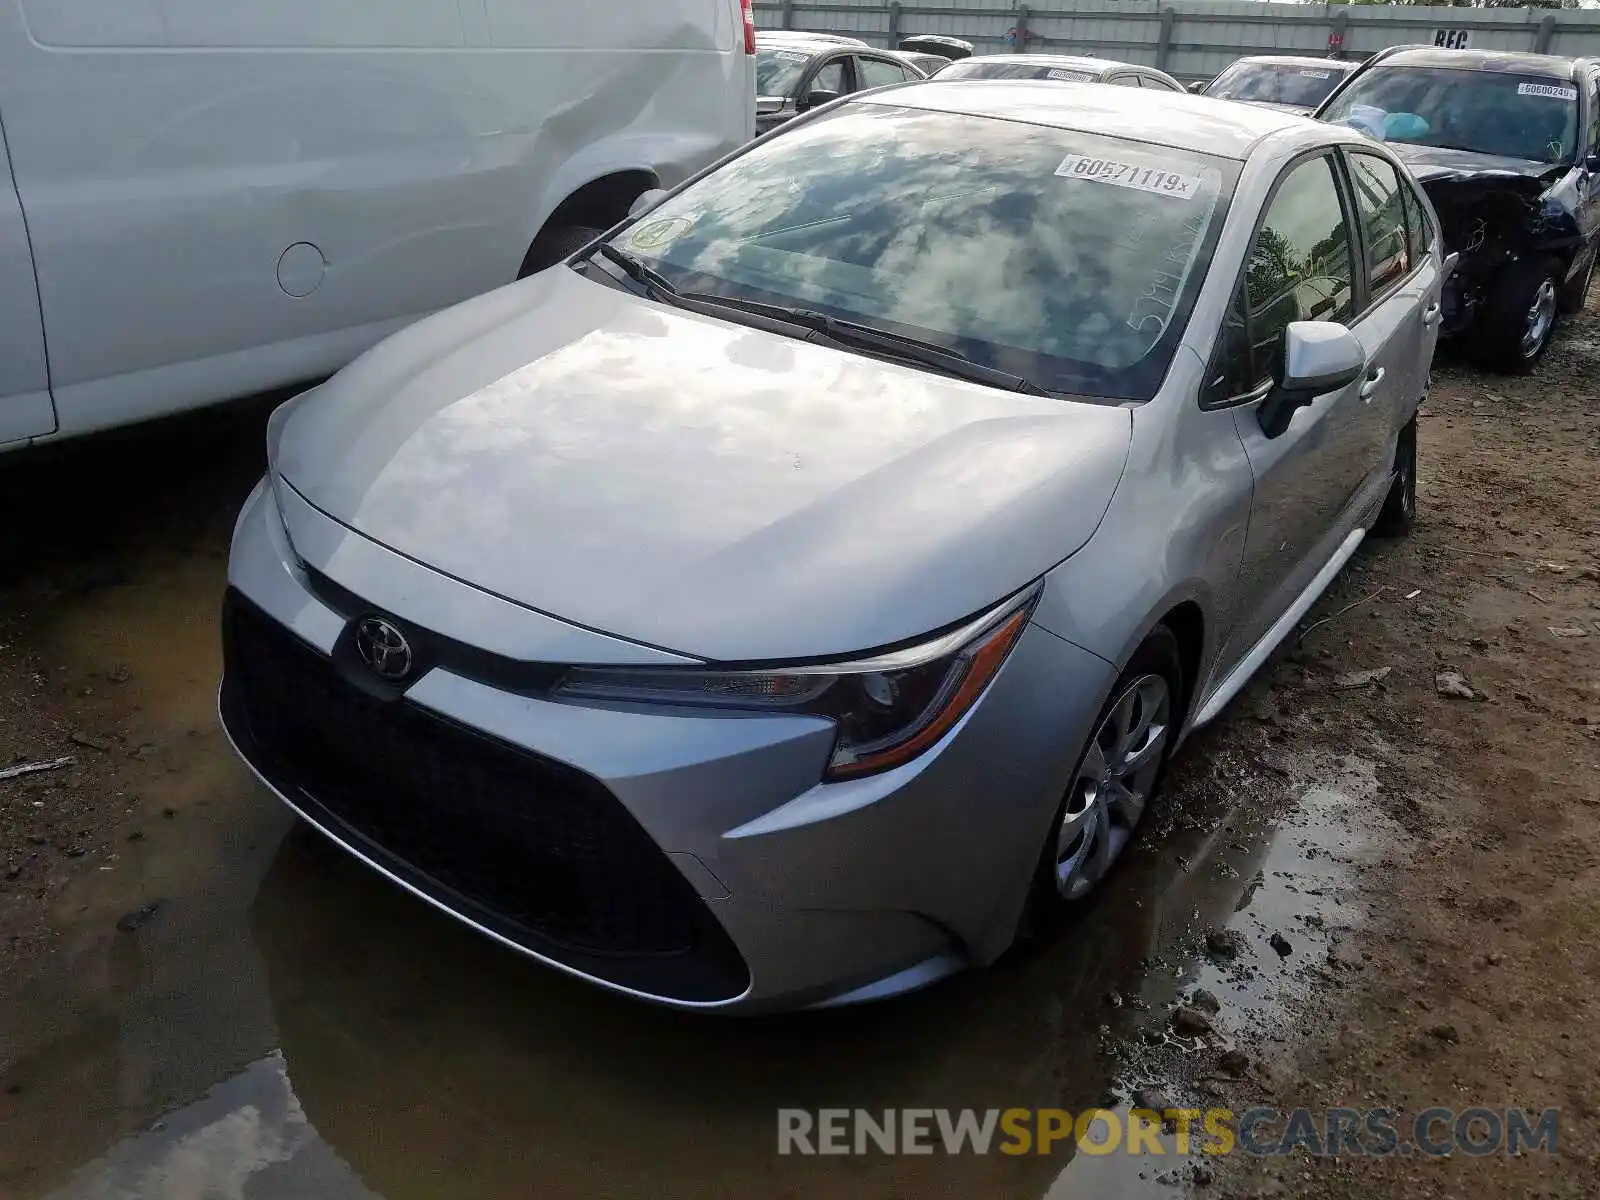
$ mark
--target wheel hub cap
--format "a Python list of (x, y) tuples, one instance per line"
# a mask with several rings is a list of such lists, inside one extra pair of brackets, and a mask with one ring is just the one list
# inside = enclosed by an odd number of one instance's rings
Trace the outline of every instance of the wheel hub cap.
[(1130, 683), (1119, 695), (1092, 736), (1070, 790), (1056, 842), (1055, 880), (1058, 891), (1067, 900), (1076, 900), (1095, 888), (1125, 847), (1144, 810), (1162, 762), (1170, 731), (1171, 694), (1162, 676), (1146, 675)]

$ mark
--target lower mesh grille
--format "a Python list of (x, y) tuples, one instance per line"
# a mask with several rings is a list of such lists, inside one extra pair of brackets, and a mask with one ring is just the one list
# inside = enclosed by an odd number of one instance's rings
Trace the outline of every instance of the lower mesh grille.
[(620, 985), (681, 1000), (728, 999), (743, 992), (749, 979), (737, 951), (693, 889), (611, 792), (590, 776), (452, 723), (406, 701), (374, 698), (351, 684), (335, 664), (234, 593), (225, 606), (224, 718), (251, 763), (319, 824), (452, 910), (544, 956)]

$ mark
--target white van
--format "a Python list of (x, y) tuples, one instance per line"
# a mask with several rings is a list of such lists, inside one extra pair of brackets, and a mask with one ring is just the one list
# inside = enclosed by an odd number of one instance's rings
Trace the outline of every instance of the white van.
[(619, 219), (643, 190), (672, 185), (754, 136), (754, 34), (748, 0), (29, 0), (0, 1), (0, 449), (112, 427), (329, 373), (413, 319), (546, 266)]

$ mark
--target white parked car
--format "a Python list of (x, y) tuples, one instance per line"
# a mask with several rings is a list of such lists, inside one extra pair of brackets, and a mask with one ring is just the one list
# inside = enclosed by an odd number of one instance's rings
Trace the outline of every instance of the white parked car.
[(115, 426), (329, 373), (406, 323), (557, 261), (623, 217), (640, 192), (674, 185), (754, 135), (754, 32), (749, 0), (616, 0), (600, 7), (571, 0), (345, 0), (165, 0), (18, 0), (0, 6), (0, 450)]

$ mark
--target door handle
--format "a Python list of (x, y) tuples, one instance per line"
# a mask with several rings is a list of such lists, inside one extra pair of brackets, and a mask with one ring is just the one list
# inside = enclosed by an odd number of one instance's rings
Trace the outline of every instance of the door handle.
[(1363, 401), (1370, 402), (1376, 394), (1385, 376), (1385, 368), (1379, 367), (1369, 374), (1360, 389), (1360, 395)]
[(1440, 302), (1435, 301), (1426, 308), (1423, 314), (1423, 321), (1425, 325), (1433, 325), (1438, 323), (1442, 316), (1442, 308)]

